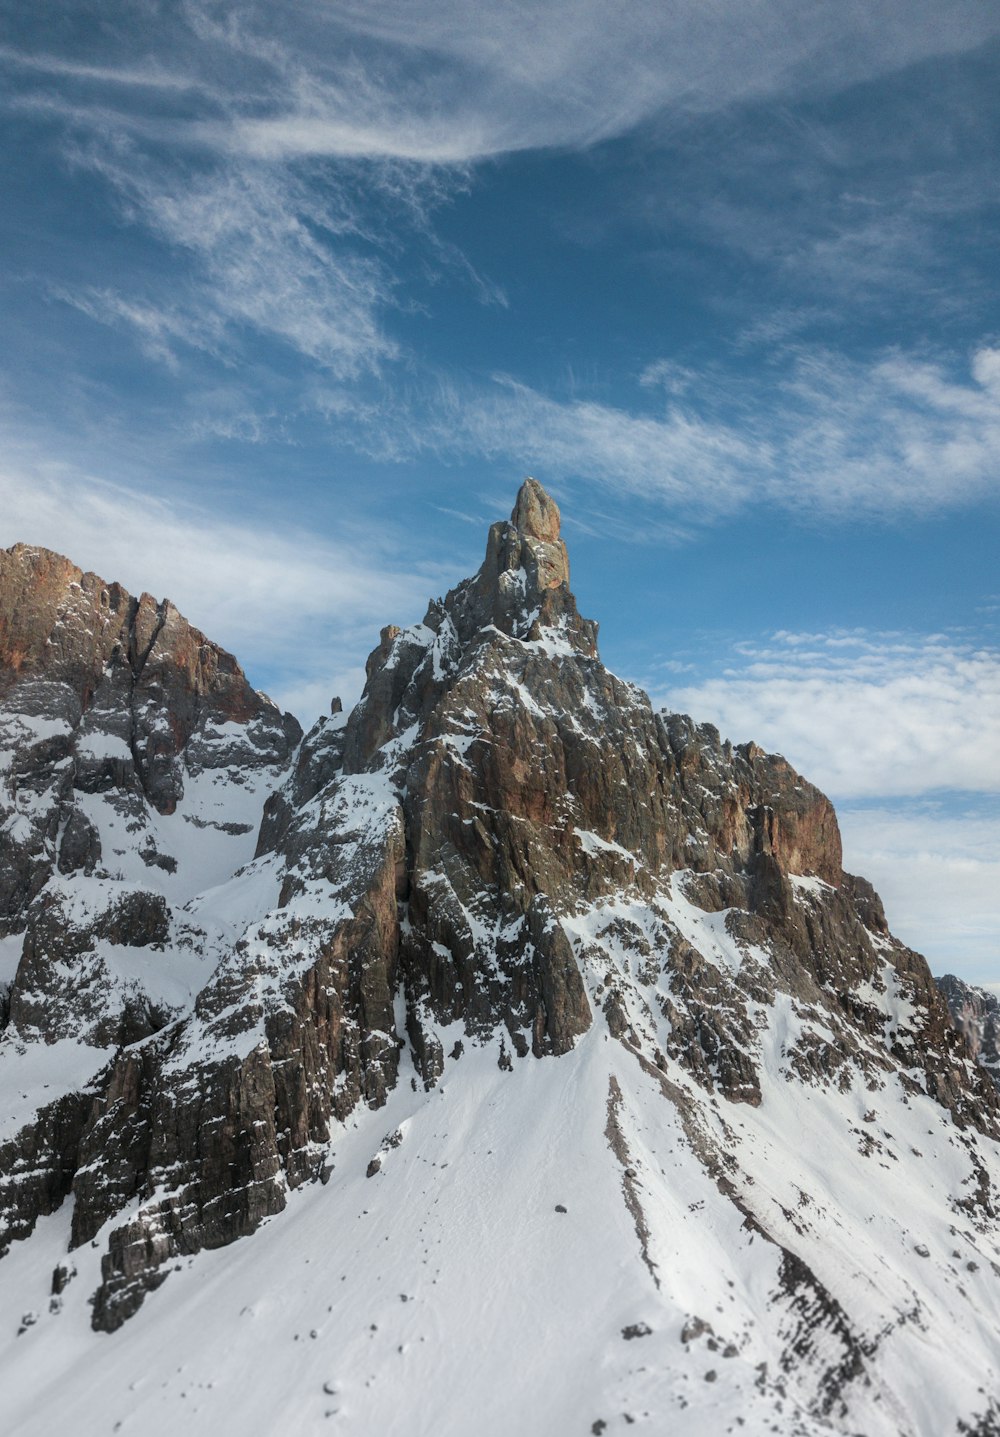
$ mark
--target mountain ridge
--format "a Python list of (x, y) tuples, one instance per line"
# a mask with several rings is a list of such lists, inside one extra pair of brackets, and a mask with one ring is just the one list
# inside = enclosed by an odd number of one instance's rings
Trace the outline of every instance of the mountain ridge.
[[(65, 1044), (80, 1062), (61, 1097), (35, 1105), (0, 1149), (8, 1239), (22, 1239), (69, 1198), (69, 1235), (50, 1322), (29, 1324), (32, 1343), (58, 1331), (65, 1303), (119, 1343), (167, 1296), (177, 1266), (247, 1235), (264, 1244), (301, 1189), (350, 1206), (358, 1175), (338, 1176), (339, 1154), (385, 1110), (408, 1112), (368, 1153), (362, 1184), (396, 1183), (417, 1170), (433, 1100), (519, 1109), (521, 1086), (560, 1093), (580, 1130), (596, 1134), (588, 1161), (617, 1188), (613, 1218), (632, 1292), (656, 1292), (656, 1324), (683, 1338), (646, 1393), (647, 1416), (704, 1422), (703, 1402), (678, 1405), (687, 1358), (716, 1335), (669, 1264), (670, 1160), (701, 1192), (719, 1274), (744, 1294), (729, 1358), (709, 1381), (726, 1421), (753, 1431), (997, 1431), (988, 1382), (1000, 1325), (967, 1314), (996, 1303), (998, 1091), (970, 1054), (923, 959), (892, 938), (872, 886), (844, 872), (832, 805), (783, 760), (680, 716), (655, 714), (645, 695), (607, 672), (597, 654), (597, 626), (576, 611), (556, 503), (529, 479), (508, 521), (492, 525), (481, 570), (430, 606), (421, 624), (383, 629), (358, 706), (319, 721), (304, 738), (212, 655), (168, 610), (136, 674), (138, 602), (93, 585), (98, 613), (134, 614), (96, 644), (92, 693), (58, 657), (59, 702), (80, 696), (81, 723), (110, 741), (137, 713), (158, 742), (82, 746), (78, 738), (51, 753), (24, 720), (52, 697), (36, 672), (42, 650), (7, 638), (6, 732), (16, 733), (7, 791), (55, 796), (37, 806), (33, 878), (7, 906), (5, 944), (21, 941), (0, 1053), (13, 1079)], [(176, 831), (210, 836), (219, 851), (217, 881), (194, 892), (170, 881), (188, 868)], [(177, 637), (138, 706), (134, 690), (169, 625)], [(75, 810), (102, 838), (77, 860), (66, 840)], [(930, 1343), (933, 1403), (907, 1373), (918, 1345)], [(110, 869), (112, 814), (143, 835), (118, 838), (131, 869)], [(901, 1228), (894, 1164), (921, 1195)], [(559, 1065), (569, 1063), (588, 1099), (575, 1108)], [(961, 1278), (941, 1243), (977, 1252)], [(606, 1339), (586, 1327), (582, 1351), (597, 1360)], [(353, 1418), (363, 1431), (375, 1410), (356, 1392)], [(651, 1158), (655, 1131), (671, 1132), (670, 1157)], [(90, 1249), (86, 1295), (69, 1269)], [(957, 1373), (947, 1358), (959, 1332), (966, 1347)], [(770, 1275), (756, 1296), (750, 1274), (762, 1262)]]

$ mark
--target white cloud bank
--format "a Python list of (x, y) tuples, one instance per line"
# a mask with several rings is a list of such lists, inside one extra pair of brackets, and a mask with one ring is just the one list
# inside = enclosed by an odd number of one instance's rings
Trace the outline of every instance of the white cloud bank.
[(869, 877), (882, 897), (892, 931), (927, 957), (934, 973), (955, 972), (970, 982), (997, 984), (1000, 979), (1000, 814), (949, 813), (940, 806), (924, 803), (899, 809), (839, 807), (838, 813), (844, 844), (846, 868)]
[(925, 795), (941, 789), (1000, 794), (1000, 650), (974, 646), (946, 636), (883, 635), (863, 633), (775, 634), (767, 646), (741, 645), (724, 673), (691, 685), (671, 687), (661, 698), (672, 707), (711, 721), (737, 742), (752, 738), (765, 747), (783, 752), (809, 779), (838, 798)]
[[(887, 516), (934, 511), (1000, 494), (1000, 349), (984, 343), (974, 351), (961, 378), (917, 355), (894, 351), (869, 363), (854, 363), (827, 353), (796, 352), (790, 371), (782, 375), (755, 373), (751, 381), (686, 370), (680, 383), (672, 365), (651, 365), (642, 378), (647, 389), (662, 384), (668, 393), (663, 412), (651, 414), (582, 398), (556, 399), (502, 376), (487, 390), (443, 386), (420, 420), (410, 422), (406, 446), (507, 458), (521, 468), (568, 480), (580, 479), (665, 504), (675, 515), (712, 519), (754, 505), (771, 504), (812, 515), (858, 513)], [(398, 446), (406, 425), (394, 418), (391, 443)]]

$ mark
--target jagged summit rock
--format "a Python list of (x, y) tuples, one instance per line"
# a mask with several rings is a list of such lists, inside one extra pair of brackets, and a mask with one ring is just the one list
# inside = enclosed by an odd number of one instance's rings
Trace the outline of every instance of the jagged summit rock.
[(559, 536), (559, 511), (540, 484), (529, 478), (522, 486), (510, 520), (490, 526), (485, 558), (477, 574), (429, 605), (422, 623), (404, 629), (392, 624), (381, 630), (379, 646), (367, 658), (365, 693), (348, 719), (342, 758), (347, 772), (362, 771), (392, 739), (425, 722), (460, 674), (482, 665), (494, 652), (501, 663), (505, 654), (516, 652), (503, 644), (505, 639), (541, 646), (547, 655), (575, 653), (596, 660), (598, 625), (580, 616), (569, 583), (569, 564), (565, 546)]
[(556, 543), (560, 541), (561, 516), (557, 505), (537, 480), (529, 476), (524, 481), (518, 493), (511, 516), (511, 523), (524, 537), (547, 543)]
[[(37, 723), (4, 769), (11, 829), (30, 808), (40, 862), (0, 942), (12, 974), (0, 1079), (19, 1098), (0, 1137), (0, 1203), (7, 1236), (49, 1253), (43, 1216), (67, 1203), (59, 1299), (123, 1344), (133, 1326), (183, 1342), (184, 1262), (251, 1234), (268, 1272), (323, 1295), (315, 1348), (354, 1363), (343, 1378), (317, 1373), (316, 1394), (345, 1386), (357, 1429), (498, 1433), (510, 1424), (511, 1370), (524, 1379), (523, 1432), (601, 1430), (619, 1412), (689, 1436), (729, 1430), (923, 1437), (996, 1430), (999, 1095), (957, 1030), (923, 959), (892, 937), (874, 889), (845, 872), (832, 805), (785, 761), (652, 705), (599, 661), (595, 625), (577, 614), (555, 503), (528, 479), (508, 521), (492, 525), (480, 571), (431, 604), (422, 623), (383, 628), (358, 705), (320, 719), (292, 752), (280, 717), (229, 721), (172, 751), (181, 789), (173, 813), (154, 804), (115, 745), (97, 790), (77, 787), (79, 742), (55, 750), (51, 800), (25, 802), (49, 741), (42, 688), (32, 698)], [(275, 1327), (282, 1302), (229, 1297), (217, 1265), (212, 1312), (255, 1314), (211, 1349), (228, 1374), (231, 1345), (248, 1344), (283, 1396), (268, 1408), (272, 1428), (306, 1430), (316, 1415), (282, 1355), (299, 1330)], [(103, 733), (134, 713), (129, 643), (108, 646), (99, 589), (83, 608), (73, 652), (94, 653), (75, 734), (104, 691)], [(240, 762), (195, 774), (186, 756), (195, 740), (245, 744), (258, 721), (286, 735), (252, 786)], [(79, 1397), (80, 1346), (61, 1348), (57, 1312), (19, 1339), (57, 1357), (71, 1397)], [(263, 1417), (208, 1373), (198, 1392), (230, 1432)], [(470, 1403), (453, 1399), (462, 1371), (499, 1342), (505, 1357)], [(407, 1388), (368, 1380), (378, 1331)], [(161, 685), (150, 694), (167, 729), (187, 690)], [(295, 1234), (312, 1222), (319, 1279), (311, 1288)], [(25, 718), (16, 673), (0, 708), (12, 725)], [(434, 1312), (434, 1359), (423, 1360), (421, 1338), (421, 1312)], [(623, 1333), (643, 1339), (643, 1366), (621, 1354)], [(519, 1342), (555, 1353), (549, 1365), (527, 1360)], [(8, 641), (8, 668), (31, 668)], [(27, 581), (17, 603), (40, 605)]]
[[(560, 513), (556, 504), (536, 480), (527, 478), (520, 489), (509, 523), (494, 524), (490, 529), (486, 558), (476, 582), (480, 590), (500, 589), (508, 601), (517, 596), (509, 592), (520, 586), (521, 612), (542, 624), (557, 624), (568, 610), (565, 600), (569, 600), (569, 562), (566, 547), (560, 536)], [(561, 591), (562, 604), (550, 596), (553, 591)]]
[(536, 480), (528, 478), (521, 487), (509, 522), (491, 525), (484, 562), (476, 576), (450, 593), (442, 604), (432, 605), (424, 622), (437, 629), (446, 618), (452, 622), (460, 641), (467, 644), (492, 626), (511, 636), (537, 641), (547, 630), (551, 641), (567, 643), (581, 653), (596, 657), (597, 624), (580, 618), (569, 585), (569, 562), (566, 547), (560, 536), (560, 513), (555, 503)]
[(569, 564), (566, 548), (560, 536), (561, 515), (557, 505), (537, 481), (528, 477), (520, 488), (511, 518), (511, 523), (521, 537), (530, 559), (538, 587), (546, 589), (569, 584)]

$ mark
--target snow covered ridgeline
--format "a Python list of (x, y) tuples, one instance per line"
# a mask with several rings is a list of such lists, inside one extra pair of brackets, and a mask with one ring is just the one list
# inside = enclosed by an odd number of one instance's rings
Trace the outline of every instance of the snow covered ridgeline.
[[(529, 483), (508, 525), (493, 526), (483, 568), (408, 630), (384, 630), (359, 708), (316, 725), (266, 808), (253, 862), (187, 904), (182, 921), (217, 936), (190, 1013), (117, 1047), (72, 1154), (71, 1200), (4, 1260), (18, 1276), (10, 1323), (37, 1314), (10, 1351), (58, 1371), (81, 1411), (102, 1379), (129, 1421), (164, 1431), (182, 1406), (203, 1429), (253, 1422), (273, 1396), (269, 1430), (337, 1420), (354, 1431), (610, 1431), (645, 1422), (655, 1430), (913, 1433), (991, 1429), (989, 1382), (997, 1348), (995, 1092), (968, 1058), (922, 961), (891, 938), (871, 887), (842, 873), (836, 822), (827, 800), (783, 763), (676, 716), (653, 715), (646, 698), (605, 671), (571, 595), (555, 505)], [(165, 1341), (182, 1372), (130, 1393), (134, 1359)], [(96, 1347), (89, 1323), (114, 1328), (133, 1315), (112, 1344)], [(52, 1312), (45, 1310), (54, 1251), (64, 1270)], [(251, 1244), (224, 1246), (263, 1225)]]
[(17, 546), (0, 554), (0, 1018), (0, 1081), (17, 1099), (4, 1105), (0, 1152), (0, 1246), (30, 1230), (38, 1214), (61, 1204), (83, 1166), (82, 1147), (114, 1053), (170, 1025), (190, 1011), (196, 994), (243, 928), (196, 896), (227, 879), (253, 857), (263, 801), (286, 771), (301, 730), (249, 686), (234, 659), (189, 626), (170, 604), (132, 596), (44, 550)]

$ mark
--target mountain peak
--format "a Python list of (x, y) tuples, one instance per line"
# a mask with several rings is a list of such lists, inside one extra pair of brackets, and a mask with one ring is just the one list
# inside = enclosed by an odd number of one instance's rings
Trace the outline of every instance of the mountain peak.
[(344, 763), (348, 773), (364, 769), (390, 737), (402, 733), (414, 722), (422, 723), (471, 653), (505, 638), (556, 647), (596, 660), (598, 624), (580, 616), (569, 586), (569, 558), (560, 534), (560, 510), (541, 484), (531, 476), (522, 482), (509, 520), (497, 520), (489, 528), (485, 558), (476, 574), (430, 605), (422, 624), (403, 629), (391, 625), (381, 630), (380, 645), (368, 656), (364, 694), (346, 724)]
[(523, 536), (548, 543), (559, 543), (561, 518), (558, 506), (540, 483), (532, 477), (527, 477), (521, 485), (511, 517), (511, 522)]
[[(624, 1431), (638, 1411), (651, 1429), (925, 1437), (1000, 1434), (996, 1381), (1000, 1102), (987, 996), (941, 984), (973, 1045), (958, 1032), (923, 960), (891, 936), (874, 889), (844, 871), (832, 804), (783, 760), (653, 705), (599, 662), (594, 627), (576, 613), (555, 504), (529, 479), (508, 518), (492, 524), (484, 564), (408, 628), (384, 627), (355, 710), (320, 720), (301, 742), (264, 703), (241, 719), (242, 673), (168, 607), (104, 584), (43, 551), (23, 551), (31, 579), (0, 581), (0, 1245), (28, 1245), (3, 1260), (0, 1367), (9, 1430), (104, 1432), (116, 1410), (154, 1437), (169, 1430), (185, 1392), (204, 1431), (307, 1430), (339, 1408), (352, 1431), (467, 1432), (485, 1410), (519, 1431)], [(257, 1231), (257, 1258), (213, 1256), (210, 1283), (189, 1263)], [(558, 1346), (541, 1366), (521, 1357), (538, 1335)], [(481, 1300), (502, 1270), (516, 1299)], [(157, 1293), (133, 1334), (106, 1339)], [(470, 1352), (496, 1355), (469, 1386)], [(164, 1378), (138, 1385), (155, 1347)], [(243, 1372), (262, 1374), (239, 1408)], [(510, 1416), (511, 1371), (521, 1406)]]
[(537, 599), (548, 591), (569, 588), (569, 561), (566, 547), (560, 537), (560, 510), (539, 482), (531, 477), (525, 479), (518, 493), (509, 525), (494, 525), (490, 535), (496, 530), (502, 557), (501, 572), (523, 569), (528, 577), (528, 588)]
[[(560, 511), (538, 480), (526, 477), (518, 493), (510, 521), (494, 523), (490, 528), (486, 556), (474, 582), (479, 623), (488, 622), (508, 633), (526, 632), (534, 625), (550, 626), (559, 623), (565, 612), (572, 615), (572, 628), (580, 624), (569, 588), (570, 571), (567, 550), (560, 536)], [(593, 652), (596, 630), (587, 634), (586, 644)]]
[[(118, 582), (109, 583), (48, 548), (21, 544), (0, 550), (0, 697), (7, 712), (60, 724), (58, 758), (69, 765), (77, 791), (87, 783), (113, 789), (120, 781), (131, 789), (136, 805), (149, 801), (161, 815), (172, 813), (183, 795), (185, 776), (205, 765), (206, 734), (228, 723), (257, 738), (248, 740), (243, 762), (283, 763), (302, 736), (299, 724), (254, 690), (234, 657), (190, 624), (169, 600), (158, 601), (147, 592), (134, 597)], [(17, 867), (6, 853), (0, 861), (0, 924), (9, 916), (9, 904), (21, 901), (34, 883), (10, 876)], [(105, 751), (112, 738), (120, 759), (110, 767), (102, 760), (91, 773), (79, 752)], [(57, 794), (58, 828), (69, 822)], [(40, 852), (47, 848), (44, 840), (35, 835)]]

